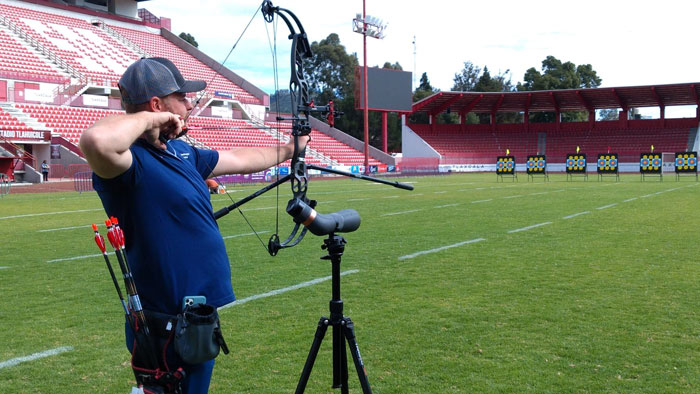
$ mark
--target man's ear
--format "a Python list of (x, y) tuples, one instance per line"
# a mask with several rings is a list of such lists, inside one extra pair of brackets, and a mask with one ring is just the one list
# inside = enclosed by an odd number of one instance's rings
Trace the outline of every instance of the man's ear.
[(161, 99), (161, 98), (153, 96), (150, 100), (149, 99), (148, 106), (149, 110), (153, 112), (160, 112), (164, 110), (163, 107), (163, 103)]

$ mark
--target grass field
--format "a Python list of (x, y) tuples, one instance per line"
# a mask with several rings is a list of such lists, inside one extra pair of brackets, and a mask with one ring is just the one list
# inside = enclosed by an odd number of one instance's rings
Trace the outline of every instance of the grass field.
[[(312, 181), (308, 195), (319, 200), (319, 213), (354, 207), (364, 220), (358, 231), (344, 235), (348, 242), (342, 262), (342, 293), (346, 315), (352, 318), (372, 389), (377, 393), (599, 393), (665, 393), (700, 392), (700, 243), (698, 237), (700, 186), (692, 179), (640, 182), (639, 175), (623, 175), (620, 182), (577, 179), (567, 183), (563, 174), (552, 175), (550, 182), (497, 183), (493, 173), (404, 178), (416, 188), (411, 192), (355, 180)], [(133, 380), (124, 343), (121, 307), (101, 256), (85, 257), (98, 253), (89, 224), (105, 220), (96, 193), (55, 193), (51, 194), (11, 194), (0, 199), (0, 327), (0, 393), (128, 393)], [(219, 311), (231, 354), (217, 358), (211, 393), (286, 393), (294, 391), (320, 315), (328, 315), (330, 280), (294, 289), (287, 288), (330, 275), (330, 263), (321, 259), (323, 238), (310, 235), (298, 246), (270, 258), (239, 214), (234, 213), (218, 221), (229, 252), (236, 297), (249, 301)], [(246, 216), (265, 241), (274, 230), (275, 196), (272, 192), (243, 206)], [(331, 342), (327, 334), (307, 388), (308, 393), (332, 393)], [(286, 186), (280, 199), (282, 232), (289, 231), (291, 219), (283, 212), (289, 192)], [(350, 392), (362, 391), (350, 363)], [(237, 186), (231, 196), (237, 200), (255, 188)], [(231, 203), (225, 196), (213, 196), (214, 209)], [(277, 290), (272, 296), (254, 297)]]

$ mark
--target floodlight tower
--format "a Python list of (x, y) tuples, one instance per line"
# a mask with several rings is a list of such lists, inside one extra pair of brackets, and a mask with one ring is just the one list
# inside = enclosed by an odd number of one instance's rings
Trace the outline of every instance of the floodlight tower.
[(364, 104), (363, 108), (364, 124), (364, 173), (369, 175), (369, 126), (368, 109), (369, 105), (368, 100), (367, 62), (367, 36), (378, 39), (384, 39), (384, 31), (387, 25), (379, 18), (366, 15), (366, 9), (365, 0), (363, 0), (363, 14), (358, 13), (353, 20), (353, 31), (363, 35), (363, 76)]

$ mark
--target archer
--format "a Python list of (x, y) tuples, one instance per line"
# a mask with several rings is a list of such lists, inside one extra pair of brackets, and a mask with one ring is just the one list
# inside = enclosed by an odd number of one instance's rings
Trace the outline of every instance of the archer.
[[(185, 80), (172, 62), (163, 58), (139, 59), (127, 69), (118, 84), (126, 114), (109, 117), (96, 122), (81, 135), (80, 146), (94, 172), (93, 183), (108, 216), (118, 217), (126, 239), (126, 250), (144, 311), (152, 333), (166, 339), (174, 335), (173, 322), (183, 310), (183, 299), (205, 299), (207, 304), (216, 308), (234, 301), (229, 262), (224, 243), (215, 220), (205, 180), (216, 175), (254, 173), (271, 167), (291, 158), (295, 152), (305, 147), (310, 137), (300, 136), (293, 142), (277, 147), (244, 148), (228, 151), (215, 151), (195, 148), (182, 141), (174, 140), (183, 130), (186, 116), (193, 108), (185, 93), (204, 90), (206, 82)], [(181, 383), (183, 393), (207, 393), (214, 365), (214, 359), (189, 364), (169, 346), (165, 352), (167, 365), (170, 369), (182, 367), (187, 375)], [(134, 333), (127, 325), (125, 332), (128, 343), (134, 343)], [(139, 385), (150, 382), (145, 376)], [(129, 351), (149, 351), (130, 347)]]

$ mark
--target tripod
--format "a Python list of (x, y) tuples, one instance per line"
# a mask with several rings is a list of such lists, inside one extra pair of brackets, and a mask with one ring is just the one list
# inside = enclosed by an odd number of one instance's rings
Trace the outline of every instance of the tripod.
[(340, 298), (340, 264), (346, 241), (342, 236), (330, 233), (321, 248), (328, 250), (328, 254), (321, 259), (332, 261), (332, 298), (330, 302), (330, 319), (322, 316), (319, 321), (313, 342), (296, 389), (296, 393), (300, 394), (304, 392), (318, 352), (329, 325), (333, 328), (332, 344), (333, 348), (333, 388), (340, 388), (343, 394), (348, 394), (348, 370), (347, 365), (346, 340), (351, 353), (362, 389), (365, 394), (372, 393), (354, 333), (354, 324), (349, 317), (343, 316), (343, 302)]

